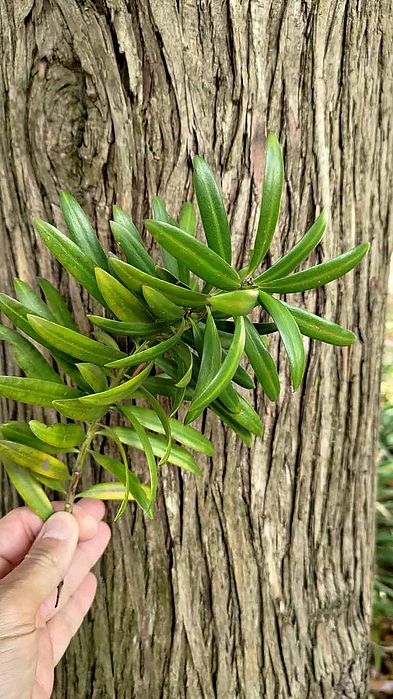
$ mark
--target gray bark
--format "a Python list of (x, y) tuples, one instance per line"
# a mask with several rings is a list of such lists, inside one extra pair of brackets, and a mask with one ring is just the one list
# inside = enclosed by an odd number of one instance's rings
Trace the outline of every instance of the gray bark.
[[(70, 190), (92, 216), (104, 245), (111, 245), (107, 222), (114, 202), (129, 210), (138, 224), (148, 212), (151, 195), (162, 194), (175, 213), (191, 189), (190, 156), (198, 152), (206, 157), (219, 176), (231, 217), (238, 265), (245, 262), (255, 228), (263, 168), (266, 129), (277, 131), (284, 148), (286, 171), (283, 211), (272, 251), (273, 260), (296, 241), (324, 204), (330, 216), (329, 230), (312, 261), (330, 257), (368, 239), (372, 249), (362, 266), (343, 280), (297, 298), (299, 304), (356, 330), (360, 340), (350, 348), (334, 348), (307, 341), (307, 373), (299, 392), (291, 393), (286, 360), (277, 339), (272, 344), (283, 385), (280, 401), (272, 405), (257, 391), (253, 398), (266, 423), (265, 437), (248, 450), (212, 416), (204, 424), (205, 433), (214, 438), (218, 454), (213, 461), (201, 460), (205, 475), (199, 479), (163, 468), (156, 517), (149, 523), (133, 508), (113, 529), (113, 542), (99, 567), (100, 584), (93, 610), (70, 647), (57, 672), (54, 698), (186, 699), (321, 699), (366, 696), (373, 551), (373, 485), (378, 421), (379, 385), (388, 267), (392, 243), (392, 8), (390, 0), (361, 1), (185, 0), (16, 0), (0, 4), (2, 47), (0, 71), (1, 246), (0, 288), (10, 291), (14, 274), (33, 284), (36, 274), (47, 276), (69, 295), (82, 330), (88, 331), (83, 308), (90, 302), (37, 242), (30, 219), (37, 215), (59, 224), (58, 189)], [(4, 512), (18, 502), (2, 473), (1, 505)], [(2, 418), (29, 415), (29, 411), (2, 401)], [(9, 355), (2, 349), (2, 372), (15, 373)]]

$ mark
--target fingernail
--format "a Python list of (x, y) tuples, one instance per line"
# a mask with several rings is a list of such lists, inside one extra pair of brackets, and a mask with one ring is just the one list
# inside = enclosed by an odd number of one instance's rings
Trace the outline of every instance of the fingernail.
[(57, 512), (52, 515), (45, 523), (42, 530), (42, 538), (49, 538), (61, 540), (69, 539), (74, 534), (75, 526), (74, 518), (69, 513), (61, 512)]

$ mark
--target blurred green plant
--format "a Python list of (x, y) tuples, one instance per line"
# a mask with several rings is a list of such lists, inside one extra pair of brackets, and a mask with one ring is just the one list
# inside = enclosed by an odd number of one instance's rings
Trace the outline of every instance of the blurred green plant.
[[(277, 370), (265, 337), (278, 331), (286, 351), (294, 389), (300, 385), (306, 367), (302, 335), (340, 346), (352, 344), (356, 336), (347, 329), (274, 297), (318, 288), (346, 274), (358, 264), (369, 249), (366, 242), (336, 258), (293, 274), (319, 243), (326, 229), (325, 211), (290, 251), (266, 270), (257, 273), (269, 249), (278, 220), (284, 175), (281, 147), (275, 135), (268, 135), (260, 216), (248, 266), (238, 270), (232, 265), (231, 232), (221, 194), (207, 162), (197, 155), (194, 160), (194, 187), (207, 246), (196, 237), (196, 215), (191, 201), (184, 204), (177, 221), (168, 213), (163, 201), (156, 196), (152, 203), (154, 219), (145, 220), (145, 227), (161, 250), (162, 266), (157, 265), (146, 250), (141, 236), (128, 214), (115, 205), (110, 225), (114, 238), (125, 258), (105, 253), (87, 216), (73, 197), (62, 191), (60, 205), (69, 236), (43, 220), (34, 220), (39, 237), (63, 267), (103, 306), (103, 315), (86, 315), (95, 327), (94, 338), (81, 334), (65, 301), (48, 280), (38, 279), (42, 296), (22, 280), (15, 280), (16, 299), (0, 293), (0, 308), (18, 330), (0, 327), (0, 338), (10, 344), (15, 360), (25, 376), (0, 376), (0, 397), (57, 410), (64, 420), (50, 426), (38, 421), (5, 423), (0, 428), (0, 458), (12, 482), (26, 503), (45, 520), (53, 509), (42, 485), (66, 494), (66, 510), (71, 511), (76, 496), (120, 501), (119, 517), (130, 499), (136, 501), (148, 516), (152, 516), (158, 482), (158, 468), (167, 462), (197, 474), (201, 472), (188, 448), (213, 457), (214, 449), (209, 440), (189, 425), (208, 407), (250, 447), (253, 435), (262, 436), (263, 426), (259, 416), (236, 388), (254, 389), (254, 379), (240, 364), (245, 354), (256, 378), (271, 401), (277, 399), (281, 388)], [(81, 472), (88, 454), (116, 480), (99, 484), (77, 493)], [(126, 445), (144, 451), (150, 480), (146, 483), (131, 469)], [(104, 436), (117, 447), (119, 459), (96, 452), (91, 446), (96, 435)], [(258, 324), (247, 317), (259, 305), (271, 319)], [(76, 455), (72, 475), (58, 456), (65, 453)], [(110, 426), (110, 414), (117, 413), (129, 423), (127, 427)], [(171, 397), (171, 411), (166, 412), (155, 396)], [(129, 337), (128, 353), (119, 348), (117, 336)], [(175, 417), (184, 402), (188, 403), (184, 423)], [(47, 349), (53, 360), (50, 364), (31, 340)], [(151, 407), (134, 405), (139, 398)]]

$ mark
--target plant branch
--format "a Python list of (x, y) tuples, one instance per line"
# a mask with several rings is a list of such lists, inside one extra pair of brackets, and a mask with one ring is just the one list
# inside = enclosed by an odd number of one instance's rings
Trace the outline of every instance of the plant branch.
[(64, 511), (71, 513), (77, 491), (78, 486), (82, 473), (83, 468), (91, 443), (93, 440), (97, 431), (98, 423), (97, 419), (90, 424), (86, 434), (86, 436), (82, 444), (77, 458), (73, 470), (65, 502)]

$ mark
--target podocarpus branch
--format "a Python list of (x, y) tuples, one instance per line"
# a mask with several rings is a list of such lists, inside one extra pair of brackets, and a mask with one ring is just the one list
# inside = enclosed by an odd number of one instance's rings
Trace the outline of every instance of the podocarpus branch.
[[(194, 163), (194, 186), (206, 243), (197, 238), (195, 209), (190, 201), (184, 204), (177, 219), (168, 213), (163, 200), (153, 198), (154, 220), (145, 220), (145, 227), (160, 247), (163, 264), (158, 266), (145, 247), (141, 235), (128, 214), (114, 206), (111, 230), (126, 259), (105, 253), (86, 214), (70, 194), (60, 193), (60, 205), (69, 236), (44, 221), (34, 221), (38, 235), (64, 268), (101, 304), (104, 314), (86, 316), (96, 328), (95, 339), (81, 334), (66, 302), (48, 280), (39, 280), (42, 297), (21, 279), (14, 282), (17, 300), (0, 293), (0, 308), (18, 330), (0, 325), (0, 338), (10, 343), (16, 360), (25, 376), (0, 376), (0, 396), (53, 409), (70, 421), (48, 426), (37, 420), (0, 426), (0, 459), (21, 497), (44, 520), (54, 512), (43, 485), (66, 493), (65, 510), (71, 513), (76, 497), (121, 501), (119, 515), (131, 499), (137, 503), (148, 517), (152, 517), (158, 484), (157, 466), (169, 463), (197, 474), (201, 472), (188, 448), (213, 456), (212, 443), (190, 425), (208, 407), (250, 447), (254, 438), (263, 436), (263, 421), (237, 388), (254, 390), (256, 379), (270, 400), (277, 400), (280, 390), (279, 374), (265, 338), (278, 331), (287, 355), (294, 389), (301, 385), (306, 365), (302, 334), (340, 347), (355, 342), (354, 333), (272, 296), (318, 288), (349, 272), (364, 257), (369, 245), (363, 242), (335, 259), (295, 272), (320, 242), (327, 225), (324, 210), (298, 243), (268, 269), (262, 269), (278, 221), (284, 177), (281, 147), (274, 133), (267, 136), (264, 180), (259, 220), (250, 261), (239, 271), (232, 263), (231, 231), (222, 196), (207, 162), (196, 156)], [(116, 480), (99, 483), (77, 492), (87, 453)], [(108, 417), (104, 435), (118, 447), (121, 461), (89, 449), (104, 415)], [(146, 480), (132, 471), (122, 444), (144, 451), (146, 459)], [(80, 447), (72, 473), (54, 454), (73, 452)], [(269, 322), (256, 323), (247, 318), (257, 306), (270, 316)], [(110, 426), (109, 417), (115, 412), (126, 418), (127, 427)], [(115, 339), (121, 334), (130, 340), (130, 353), (123, 352)], [(166, 396), (173, 401), (168, 415), (156, 396)], [(53, 366), (37, 348), (38, 342), (53, 356)], [(184, 402), (188, 407), (183, 421), (175, 418)], [(252, 377), (241, 363), (244, 355), (253, 369)], [(137, 405), (140, 397), (151, 406)], [(68, 377), (65, 384), (60, 371)]]

